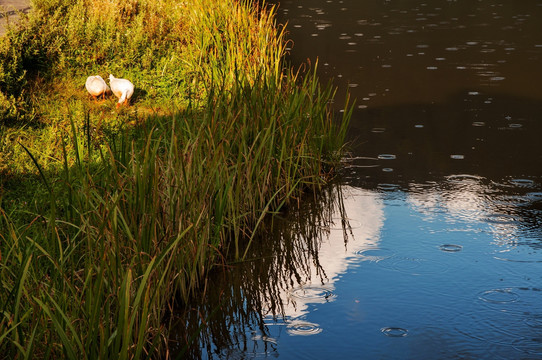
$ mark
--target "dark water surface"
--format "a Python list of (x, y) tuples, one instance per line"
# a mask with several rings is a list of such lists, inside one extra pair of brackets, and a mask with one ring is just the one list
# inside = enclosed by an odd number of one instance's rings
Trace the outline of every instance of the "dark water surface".
[(340, 182), (328, 188), (316, 202), (306, 201), (302, 209), (288, 212), (276, 220), (261, 244), (251, 247), (251, 261), (220, 272), (207, 285), (206, 295), (184, 313), (174, 337), (181, 347), (192, 335), (193, 344), (183, 356), (190, 358), (236, 359), (263, 358), (312, 359), (542, 359), (542, 0), (426, 0), (294, 0), (280, 3), (279, 21), (287, 21), (293, 43), (290, 59), (296, 64), (318, 58), (322, 79), (333, 78), (339, 87), (338, 105), (347, 88), (357, 100), (350, 131), (352, 151), (345, 160)]

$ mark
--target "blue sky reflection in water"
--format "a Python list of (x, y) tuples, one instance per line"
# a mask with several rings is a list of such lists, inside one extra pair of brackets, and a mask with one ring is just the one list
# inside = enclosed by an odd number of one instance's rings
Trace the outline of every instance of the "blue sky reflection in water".
[(344, 161), (340, 183), (330, 187), (315, 202), (307, 201), (299, 211), (293, 209), (274, 221), (259, 245), (251, 249), (252, 261), (219, 271), (207, 286), (207, 294), (186, 311), (172, 340), (183, 344), (205, 317), (207, 324), (185, 356), (195, 358), (238, 359), (258, 358), (311, 359), (542, 359), (542, 85), (542, 0), (481, 0), (474, 1), (448, 0), (417, 1), (363, 0), (287, 0), (280, 3), (279, 21), (288, 21), (293, 45), (289, 59), (295, 63), (318, 58), (322, 79), (333, 78), (339, 86), (337, 105), (347, 88), (357, 100), (349, 136), (353, 148)]

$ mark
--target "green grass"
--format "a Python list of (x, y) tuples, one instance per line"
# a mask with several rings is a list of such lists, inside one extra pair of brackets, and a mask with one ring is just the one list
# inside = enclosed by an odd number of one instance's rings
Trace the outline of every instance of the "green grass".
[[(274, 8), (259, 9), (252, 2), (190, 1), (37, 1), (29, 18), (0, 41), (0, 86), (3, 115), (0, 128), (0, 353), (7, 358), (83, 359), (154, 358), (166, 355), (168, 326), (163, 317), (175, 301), (185, 302), (202, 288), (209, 270), (226, 259), (243, 260), (264, 218), (300, 198), (305, 191), (316, 191), (333, 177), (333, 169), (339, 160), (350, 113), (348, 105), (342, 119), (334, 119), (329, 103), (335, 94), (331, 86), (320, 86), (314, 70), (301, 76), (283, 63), (285, 32), (274, 23)], [(82, 88), (87, 75), (98, 74), (105, 78), (109, 72), (128, 78), (137, 86), (133, 106), (116, 111), (114, 98), (95, 104)]]

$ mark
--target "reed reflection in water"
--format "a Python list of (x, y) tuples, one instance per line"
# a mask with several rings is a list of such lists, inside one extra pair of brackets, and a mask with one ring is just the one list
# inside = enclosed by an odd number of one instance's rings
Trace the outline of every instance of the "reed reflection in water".
[(383, 205), (377, 192), (337, 185), (328, 188), (315, 201), (305, 202), (301, 209), (293, 209), (280, 217), (275, 217), (260, 240), (258, 247), (254, 246), (250, 249), (249, 261), (225, 267), (217, 271), (206, 286), (205, 295), (193, 302), (193, 307), (180, 314), (173, 338), (179, 351), (191, 341), (192, 345), (184, 349), (186, 358), (225, 358), (229, 359), (278, 355), (278, 342), (283, 343), (288, 337), (316, 335), (326, 329), (311, 317), (314, 311), (336, 299), (335, 284), (352, 263), (352, 259), (372, 261), (378, 261), (379, 234), (384, 222)]

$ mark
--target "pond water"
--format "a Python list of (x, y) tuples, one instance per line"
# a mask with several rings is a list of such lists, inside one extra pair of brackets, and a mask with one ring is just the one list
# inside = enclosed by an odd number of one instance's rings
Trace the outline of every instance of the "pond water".
[(287, 21), (293, 45), (289, 58), (295, 64), (318, 58), (320, 76), (324, 79), (332, 78), (339, 88), (336, 104), (340, 104), (347, 88), (356, 100), (349, 136), (351, 148), (338, 181), (317, 198), (274, 219), (264, 240), (250, 249), (252, 261), (227, 267), (208, 282), (205, 295), (182, 314), (172, 340), (179, 353), (189, 338), (193, 343), (181, 356), (187, 358), (235, 359), (261, 358), (310, 359), (542, 359), (542, 30), (542, 0), (291, 0), (280, 3), (279, 22)]

